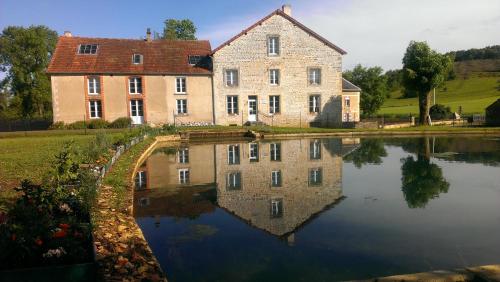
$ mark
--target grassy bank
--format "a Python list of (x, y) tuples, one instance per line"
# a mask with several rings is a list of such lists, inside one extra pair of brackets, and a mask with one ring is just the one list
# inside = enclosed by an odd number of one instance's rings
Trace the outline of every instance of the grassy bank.
[[(464, 114), (471, 114), (478, 113), (483, 114), (486, 107), (495, 101), (500, 98), (500, 85), (498, 81), (500, 80), (500, 73), (492, 76), (486, 77), (475, 76), (467, 79), (458, 79), (446, 82), (444, 86), (436, 89), (436, 103), (445, 105), (450, 107), (453, 112), (457, 111), (460, 105)], [(377, 114), (395, 115), (400, 114), (418, 114), (418, 102), (417, 98), (402, 98), (401, 91), (391, 92), (391, 97), (387, 100)]]

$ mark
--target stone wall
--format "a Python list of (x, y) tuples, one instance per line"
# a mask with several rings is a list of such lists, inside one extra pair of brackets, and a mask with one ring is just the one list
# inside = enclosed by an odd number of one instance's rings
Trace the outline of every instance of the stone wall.
[[(291, 126), (308, 126), (312, 123), (319, 123), (323, 125), (340, 125), (341, 121), (342, 73), (342, 61), (341, 54), (313, 37), (280, 15), (274, 15), (234, 41), (229, 45), (218, 50), (213, 56), (214, 109), (216, 123), (224, 125), (245, 123), (248, 119), (248, 95), (254, 95), (258, 97), (258, 119), (268, 124)], [(239, 87), (225, 87), (224, 82), (224, 69), (239, 69)], [(280, 39), (280, 56), (267, 56), (267, 39), (269, 35), (277, 35)], [(227, 115), (226, 104), (227, 95), (239, 95), (239, 115)], [(321, 112), (317, 114), (310, 114), (308, 106), (308, 99), (311, 94), (321, 94)], [(321, 86), (311, 86), (308, 82), (308, 70), (312, 67), (321, 67)], [(269, 95), (280, 95), (281, 113), (269, 116)], [(269, 69), (280, 69), (280, 86), (269, 85)]]

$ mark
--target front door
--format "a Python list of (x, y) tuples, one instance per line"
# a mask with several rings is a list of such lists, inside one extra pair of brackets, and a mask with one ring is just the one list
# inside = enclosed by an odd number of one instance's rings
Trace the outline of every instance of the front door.
[(257, 121), (257, 96), (248, 96), (248, 120), (249, 122), (253, 122)]
[(132, 124), (141, 124), (144, 122), (143, 105), (143, 100), (139, 100), (138, 99), (134, 100), (130, 100), (130, 110), (131, 114)]

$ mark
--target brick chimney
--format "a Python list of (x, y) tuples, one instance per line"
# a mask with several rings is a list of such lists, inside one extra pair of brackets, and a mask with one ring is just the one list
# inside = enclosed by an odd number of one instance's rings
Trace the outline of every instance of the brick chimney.
[(64, 37), (72, 37), (72, 33), (69, 31), (64, 31)]
[(292, 16), (292, 8), (290, 4), (286, 4), (282, 6), (282, 9), (283, 13), (284, 13), (289, 16)]
[(150, 42), (152, 40), (151, 36), (151, 32), (150, 28), (147, 28), (146, 37), (146, 41)]

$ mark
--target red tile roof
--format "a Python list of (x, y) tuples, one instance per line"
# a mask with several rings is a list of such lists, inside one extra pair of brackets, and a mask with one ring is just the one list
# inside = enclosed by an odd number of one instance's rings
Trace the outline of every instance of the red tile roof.
[[(61, 36), (58, 41), (55, 52), (47, 70), (48, 74), (211, 74), (210, 67), (192, 66), (188, 64), (188, 55), (199, 55), (208, 56), (211, 52), (211, 47), (209, 41), (195, 40), (192, 41), (154, 40), (148, 42), (144, 40), (120, 39), (74, 37), (67, 37)], [(78, 54), (77, 49), (80, 44), (98, 44), (97, 54), (93, 55), (87, 54)], [(131, 62), (133, 54), (143, 54), (143, 64), (135, 65)]]
[(245, 34), (252, 29), (263, 23), (265, 21), (275, 15), (279, 15), (283, 17), (291, 22), (295, 25), (300, 28), (313, 37), (322, 42), (331, 48), (344, 55), (348, 53), (342, 49), (329, 41), (312, 30), (308, 28), (298, 21), (285, 13), (282, 10), (278, 9), (260, 20), (251, 26), (241, 32), (227, 41), (223, 43), (212, 52), (215, 53), (219, 50), (228, 45), (235, 40)]

